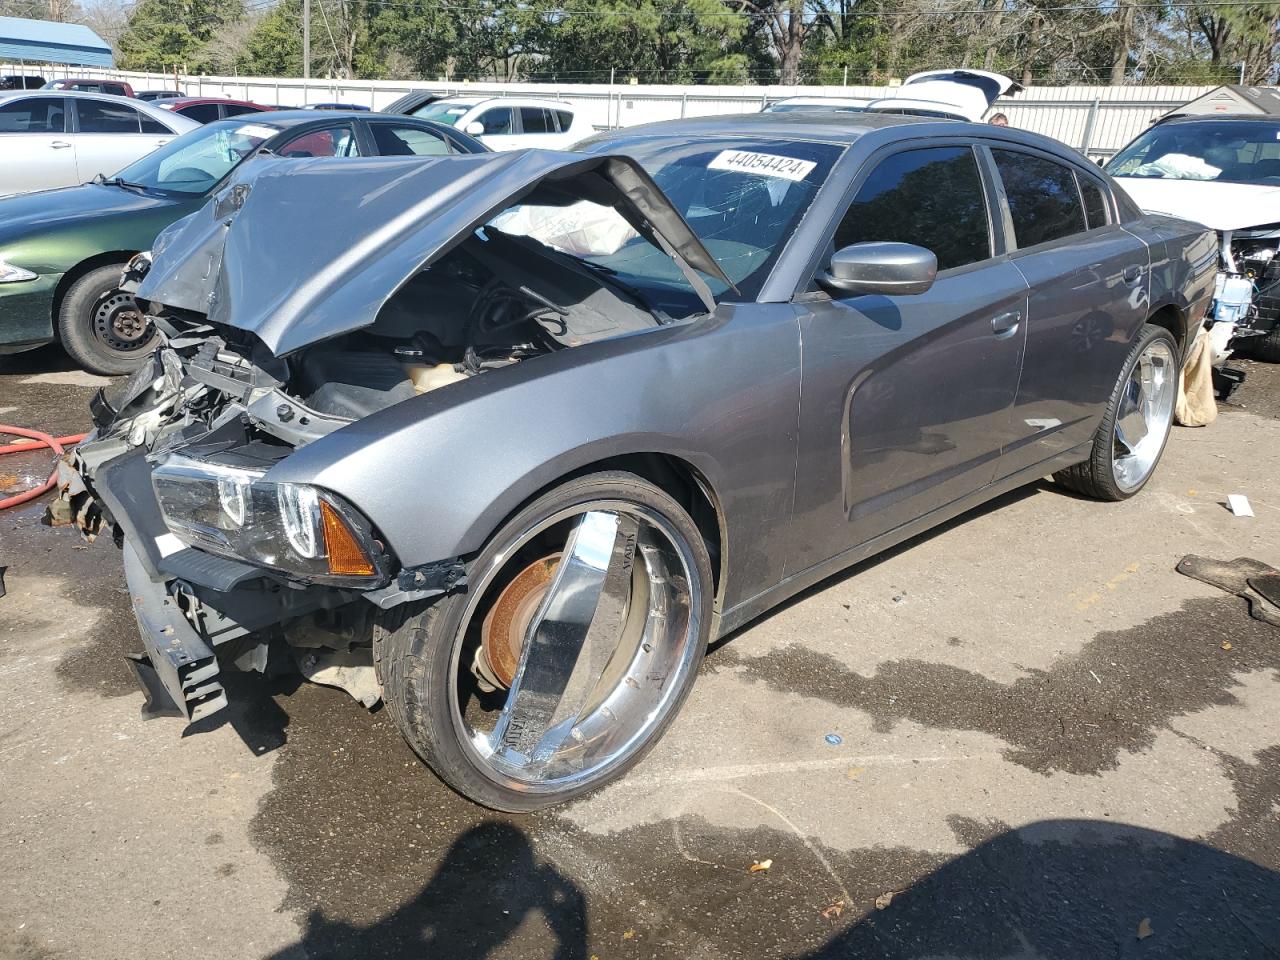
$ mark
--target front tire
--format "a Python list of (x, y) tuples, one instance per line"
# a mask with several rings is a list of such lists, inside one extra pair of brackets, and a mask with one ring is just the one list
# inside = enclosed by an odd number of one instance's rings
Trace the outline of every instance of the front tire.
[(1106, 501), (1121, 501), (1133, 496), (1146, 485), (1161, 457), (1171, 429), (1181, 365), (1177, 342), (1169, 331), (1147, 323), (1143, 328), (1126, 360), (1095, 435), (1089, 459), (1054, 475), (1056, 482), (1078, 493)]
[(58, 336), (65, 350), (82, 368), (96, 374), (113, 375), (130, 373), (141, 365), (156, 344), (156, 332), (141, 314), (131, 296), (118, 290), (124, 264), (114, 264), (95, 268), (75, 281), (66, 292), (59, 309), (57, 321)]
[(529, 812), (572, 800), (624, 774), (657, 742), (689, 694), (709, 639), (713, 591), (710, 559), (700, 532), (685, 510), (662, 490), (632, 474), (608, 471), (571, 480), (526, 506), (494, 535), (470, 566), (468, 591), (399, 607), (379, 616), (374, 628), (374, 657), (387, 709), (414, 750), (450, 787), (477, 803), (506, 812)]

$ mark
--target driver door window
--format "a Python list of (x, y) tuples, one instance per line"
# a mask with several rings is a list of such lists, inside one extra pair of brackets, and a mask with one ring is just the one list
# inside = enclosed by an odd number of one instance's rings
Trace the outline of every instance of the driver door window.
[(882, 161), (863, 183), (836, 231), (835, 249), (864, 241), (895, 241), (913, 243), (935, 252), (940, 272), (990, 258), (992, 253), (986, 198), (974, 152), (970, 147), (950, 146), (900, 152)]
[(320, 157), (356, 157), (360, 155), (353, 130), (350, 126), (340, 126), (307, 133), (295, 138), (278, 149), (279, 156), (295, 158)]

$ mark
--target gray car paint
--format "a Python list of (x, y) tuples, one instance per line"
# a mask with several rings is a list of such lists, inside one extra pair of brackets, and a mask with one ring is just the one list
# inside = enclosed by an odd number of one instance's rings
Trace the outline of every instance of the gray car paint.
[[(529, 150), (515, 152), (398, 160), (334, 158), (252, 164), (199, 211), (170, 228), (158, 243), (157, 264), (139, 286), (138, 295), (148, 301), (206, 312), (210, 320), (253, 332), (276, 357), (373, 323), (381, 306), (412, 276), (464, 240), (475, 229), (534, 189), (550, 187), (612, 205), (643, 235), (659, 238), (689, 265), (729, 284), (716, 262), (640, 166), (628, 158)], [(311, 217), (321, 212), (327, 228), (319, 230)]]
[[(943, 139), (1024, 144), (1084, 171), (1088, 161), (1061, 145), (1020, 131), (900, 118), (767, 114), (672, 123), (597, 138), (591, 149), (625, 153), (628, 135), (789, 136), (848, 145), (753, 303), (722, 302), (710, 316), (527, 360), (414, 398), (349, 425), (292, 453), (267, 474), (270, 480), (314, 483), (343, 495), (381, 530), (400, 562), (408, 566), (472, 554), (522, 502), (567, 474), (618, 455), (657, 452), (689, 465), (710, 491), (722, 529), (721, 630), (729, 629), (817, 579), (1001, 492), (1084, 457), (1087, 446), (1073, 446), (1020, 467), (1000, 456), (1019, 439), (1011, 419), (1037, 395), (1073, 406), (1081, 437), (1094, 429), (1122, 359), (1143, 317), (1116, 298), (1130, 295), (1102, 280), (1088, 297), (1075, 293), (1069, 278), (1095, 257), (1148, 265), (1147, 240), (1160, 246), (1146, 294), (1152, 308), (1171, 303), (1190, 313), (1203, 307), (1204, 293), (1196, 267), (1205, 233), (1199, 226), (1135, 216), (1128, 198), (1115, 197), (1125, 225), (1099, 242), (1087, 234), (1062, 244), (1056, 255), (1067, 281), (1046, 268), (1042, 275), (1007, 250), (981, 265), (942, 277), (933, 292), (917, 297), (831, 299), (810, 287), (835, 218), (875, 151)], [(1046, 357), (1070, 353), (1069, 316), (1099, 311), (1111, 326), (1110, 345), (1078, 378), (1054, 374)], [(1019, 302), (1046, 303), (1026, 278), (1057, 285), (1065, 301), (1046, 304), (1047, 325), (1032, 309), (1022, 335), (990, 344), (992, 316)], [(325, 282), (337, 294), (345, 282), (360, 287), (342, 302), (380, 303), (398, 277), (363, 269)], [(266, 315), (261, 326), (281, 348), (308, 338)], [(910, 450), (926, 432), (934, 434), (927, 449)], [(861, 443), (881, 446), (865, 456)]]

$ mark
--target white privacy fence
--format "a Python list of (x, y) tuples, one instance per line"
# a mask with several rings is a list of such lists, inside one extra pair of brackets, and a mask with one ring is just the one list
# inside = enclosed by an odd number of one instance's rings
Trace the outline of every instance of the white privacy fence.
[[(435, 82), (242, 77), (208, 77), (27, 65), (24, 72), (43, 72), (44, 77), (63, 76), (113, 77), (127, 81), (136, 89), (176, 89), (193, 96), (223, 96), (276, 106), (297, 106), (325, 102), (338, 102), (383, 109), (410, 89), (480, 97), (535, 96), (567, 101), (583, 113), (594, 126), (601, 129), (685, 117), (755, 112), (770, 101), (789, 96), (828, 96), (874, 98), (896, 95), (902, 87), (846, 86), (752, 86)], [(1213, 88), (1205, 86), (1077, 86), (1035, 87), (999, 101), (994, 109), (1005, 113), (1013, 126), (1049, 135), (1093, 157), (1108, 157), (1162, 115)], [(16, 66), (0, 68), (0, 73), (20, 73)]]

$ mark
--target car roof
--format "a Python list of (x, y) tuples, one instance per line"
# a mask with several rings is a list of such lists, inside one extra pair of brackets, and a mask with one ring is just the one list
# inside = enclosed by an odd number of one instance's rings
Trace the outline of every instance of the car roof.
[(1280, 123), (1280, 116), (1273, 115), (1247, 114), (1216, 113), (1203, 115), (1172, 115), (1160, 119), (1157, 124), (1161, 125), (1169, 123), (1183, 124), (1201, 122), (1238, 121), (1248, 121)]
[(158, 98), (157, 102), (182, 106), (211, 103), (213, 104), (224, 103), (242, 105), (265, 106), (252, 101), (242, 100), (231, 98), (209, 97), (169, 97), (167, 98)]
[(566, 101), (547, 98), (523, 97), (482, 97), (459, 96), (442, 98), (435, 102), (462, 105), (470, 107), (492, 104), (515, 106), (533, 106), (563, 108), (572, 108), (572, 104)]
[(968, 137), (1005, 141), (1045, 150), (1081, 167), (1094, 168), (1093, 164), (1077, 151), (1053, 138), (1023, 130), (984, 123), (904, 115), (858, 112), (795, 111), (778, 113), (762, 112), (661, 121), (600, 133), (590, 139), (592, 143), (614, 142), (631, 136), (656, 137), (718, 138), (734, 136), (818, 141), (848, 146), (869, 134), (878, 134), (882, 142), (905, 141), (926, 137)]

